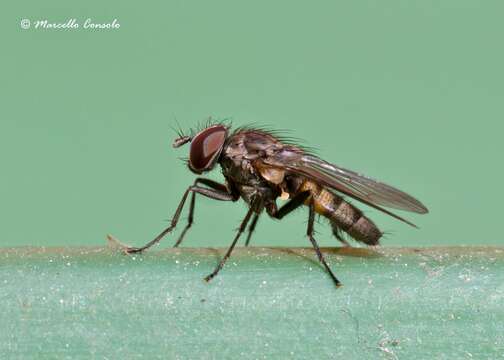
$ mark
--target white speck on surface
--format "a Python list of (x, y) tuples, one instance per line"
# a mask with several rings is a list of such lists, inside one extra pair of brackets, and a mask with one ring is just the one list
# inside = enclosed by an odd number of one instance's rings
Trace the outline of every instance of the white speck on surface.
[[(463, 358), (469, 358), (468, 349), (474, 358), (500, 358), (502, 346), (501, 323), (504, 296), (502, 259), (493, 265), (487, 256), (473, 257), (477, 262), (451, 256), (439, 264), (432, 255), (420, 260), (416, 254), (404, 255), (399, 263), (390, 258), (343, 256), (339, 267), (333, 267), (346, 286), (336, 290), (324, 270), (300, 257), (276, 256), (273, 248), (270, 256), (251, 256), (245, 261), (237, 260), (239, 268), (223, 269), (222, 274), (208, 284), (201, 281), (202, 277), (214, 269), (217, 260), (213, 251), (204, 256), (204, 250), (187, 249), (180, 257), (151, 253), (144, 257), (141, 265), (110, 253), (82, 255), (65, 259), (53, 255), (54, 263), (50, 264), (50, 258), (37, 258), (34, 264), (25, 260), (0, 266), (0, 283), (4, 294), (17, 294), (13, 297), (0, 296), (0, 302), (8, 306), (17, 305), (14, 312), (4, 314), (1, 324), (10, 330), (0, 342), (0, 359), (14, 357), (23, 358), (24, 353), (14, 354), (2, 353), (2, 347), (12, 352), (18, 344), (30, 345), (19, 340), (42, 333), (47, 343), (57, 344), (62, 357), (79, 357), (83, 339), (93, 346), (93, 357), (104, 359), (144, 357), (177, 358), (176, 348), (184, 349), (187, 358), (195, 358), (202, 354), (206, 359), (236, 353), (251, 358), (278, 358), (281, 350), (284, 356), (302, 358), (386, 359), (451, 358), (456, 354)], [(217, 337), (240, 341), (223, 341), (222, 346), (208, 341)], [(35, 341), (30, 349), (40, 353), (41, 342)], [(443, 345), (443, 354), (438, 354), (431, 344)], [(149, 353), (135, 345), (141, 342), (148, 345)], [(328, 251), (328, 260), (334, 264), (335, 254)], [(433, 270), (439, 272), (439, 278), (429, 278)], [(117, 339), (117, 346), (111, 347), (109, 338)], [(256, 250), (244, 249), (243, 253), (255, 254)], [(355, 318), (344, 315), (346, 308)], [(473, 326), (476, 331), (467, 332), (468, 326)], [(310, 256), (312, 252), (300, 250)]]

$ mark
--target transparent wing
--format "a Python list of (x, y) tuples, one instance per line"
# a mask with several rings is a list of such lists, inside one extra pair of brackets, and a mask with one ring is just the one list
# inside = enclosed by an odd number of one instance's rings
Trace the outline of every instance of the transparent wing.
[(421, 202), (409, 195), (391, 186), (350, 170), (339, 167), (313, 156), (304, 155), (301, 159), (294, 167), (307, 171), (318, 177), (322, 175), (335, 190), (345, 190), (356, 197), (370, 202), (375, 204), (402, 210), (424, 214), (429, 211)]
[(284, 149), (283, 150), (262, 160), (272, 166), (278, 166), (320, 182), (326, 186), (367, 204), (384, 212), (394, 217), (413, 225), (406, 220), (380, 207), (383, 206), (423, 214), (428, 213), (428, 209), (419, 201), (413, 197), (391, 186), (355, 172), (335, 165), (327, 162), (315, 156)]

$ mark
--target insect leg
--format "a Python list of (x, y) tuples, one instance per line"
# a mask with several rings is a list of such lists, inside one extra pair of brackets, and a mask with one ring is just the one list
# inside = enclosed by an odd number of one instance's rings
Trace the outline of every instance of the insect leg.
[(239, 228), (237, 233), (231, 245), (225, 255), (217, 266), (212, 273), (205, 277), (205, 281), (209, 281), (218, 274), (218, 273), (222, 268), (227, 260), (230, 256), (240, 236), (245, 230), (252, 214), (255, 211), (253, 206), (251, 206), (248, 211), (245, 217), (242, 221)]
[(279, 209), (277, 211), (276, 206), (273, 210), (272, 208), (267, 208), (269, 215), (279, 220), (293, 211), (303, 204), (308, 197), (309, 197), (310, 193), (309, 191), (305, 191), (296, 195), (288, 202)]
[[(192, 225), (194, 218), (195, 198), (196, 193), (192, 191), (189, 210), (188, 221), (185, 227), (179, 236), (178, 240), (176, 242), (173, 247), (178, 247), (184, 238), (186, 233)], [(209, 179), (201, 178), (197, 178), (192, 186), (195, 186), (199, 184), (203, 184), (214, 190), (224, 193), (229, 193), (227, 186), (214, 181)], [(236, 196), (236, 201), (238, 198)]]
[(319, 260), (324, 266), (327, 271), (331, 277), (336, 286), (340, 286), (342, 285), (333, 273), (326, 261), (314, 237), (313, 238), (314, 228), (315, 212), (313, 199), (311, 200), (309, 206), (309, 217), (308, 221), (307, 234), (317, 254)]
[(347, 240), (343, 238), (341, 231), (343, 231), (333, 222), (331, 222), (333, 234), (345, 247), (351, 247), (351, 245)]
[(253, 218), (251, 223), (248, 229), (248, 235), (245, 244), (246, 248), (248, 246), (253, 232), (254, 231), (257, 224), (259, 218), (259, 214), (257, 213), (256, 213)]
[(174, 247), (178, 247), (182, 241), (186, 233), (191, 226), (192, 226), (194, 214), (195, 200), (195, 194), (196, 193), (192, 192), (191, 197), (189, 211), (189, 213), (186, 226), (185, 227), (179, 236), (179, 237), (173, 246)]
[(165, 229), (155, 238), (142, 247), (129, 247), (124, 250), (128, 253), (136, 253), (141, 252), (145, 250), (158, 243), (164, 236), (170, 232), (176, 227), (189, 192), (198, 193), (205, 196), (216, 200), (227, 201), (232, 201), (236, 198), (234, 196), (228, 193), (220, 192), (216, 190), (209, 189), (197, 186), (190, 186), (185, 192), (171, 221), (170, 226)]

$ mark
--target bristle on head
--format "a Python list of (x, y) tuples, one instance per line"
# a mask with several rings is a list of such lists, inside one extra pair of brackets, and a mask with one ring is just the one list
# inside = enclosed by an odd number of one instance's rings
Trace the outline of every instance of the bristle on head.
[(172, 130), (174, 130), (178, 137), (174, 140), (172, 144), (173, 148), (177, 148), (191, 141), (197, 134), (205, 129), (213, 126), (220, 125), (224, 126), (229, 129), (232, 124), (230, 118), (226, 118), (217, 120), (210, 117), (203, 122), (200, 122), (195, 128), (191, 128), (188, 130), (189, 134), (188, 136), (182, 129), (177, 120), (177, 128), (171, 126)]

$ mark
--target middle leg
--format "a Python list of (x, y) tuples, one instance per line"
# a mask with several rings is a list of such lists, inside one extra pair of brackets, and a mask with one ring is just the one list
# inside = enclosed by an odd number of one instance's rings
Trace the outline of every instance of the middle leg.
[[(308, 191), (302, 192), (293, 197), (290, 201), (284, 204), (279, 210), (274, 202), (271, 203), (266, 207), (268, 214), (274, 218), (279, 220), (296, 209), (301, 206), (308, 197), (310, 193)], [(248, 235), (245, 244), (246, 248), (248, 246), (253, 232), (257, 224), (260, 214), (256, 213), (249, 228)]]
[(259, 215), (260, 214), (256, 213), (253, 218), (248, 230), (248, 235), (245, 243), (245, 247), (248, 247), (249, 243), (251, 239), (252, 234), (254, 231), (257, 224), (259, 217)]
[(205, 277), (205, 281), (209, 282), (212, 278), (216, 276), (223, 267), (225, 263), (230, 256), (240, 236), (245, 230), (252, 214), (255, 211), (254, 206), (251, 205), (245, 217), (242, 221), (239, 228), (237, 233), (231, 245), (225, 255), (219, 263), (212, 273)]

